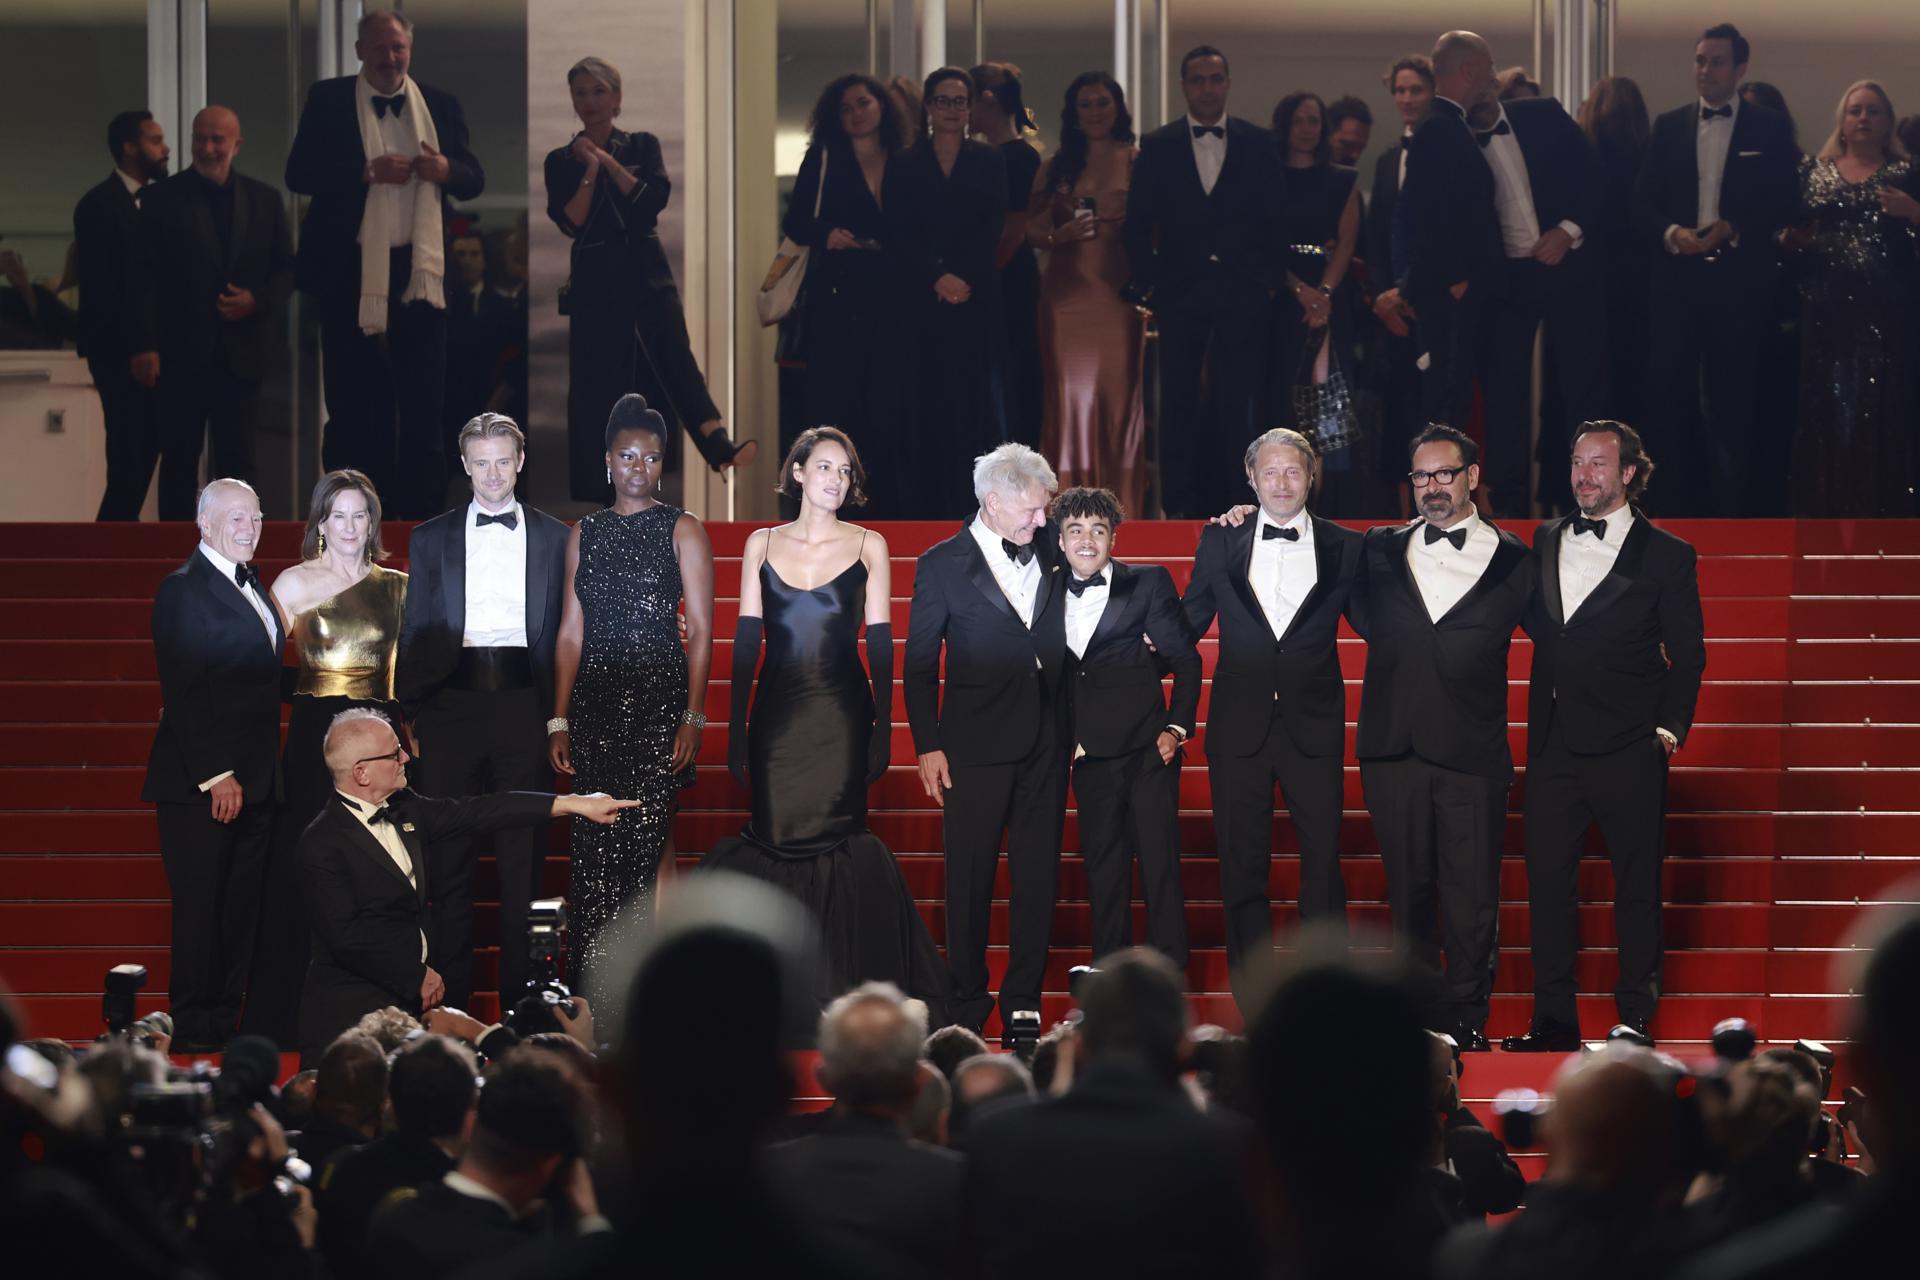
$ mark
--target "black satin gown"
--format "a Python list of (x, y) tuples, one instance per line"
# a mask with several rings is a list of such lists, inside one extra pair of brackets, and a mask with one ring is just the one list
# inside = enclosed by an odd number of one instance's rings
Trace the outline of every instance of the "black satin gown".
[(891, 852), (868, 828), (868, 751), (874, 720), (873, 694), (856, 646), (865, 611), (867, 567), (858, 561), (825, 586), (805, 591), (788, 586), (767, 563), (760, 569), (766, 649), (748, 720), (748, 751), (752, 817), (739, 836), (716, 844), (700, 865), (770, 880), (808, 905), (821, 927), (825, 945), (825, 989), (817, 993), (823, 1004), (864, 980), (886, 980), (928, 1003), (932, 1025), (945, 1025), (947, 970)]

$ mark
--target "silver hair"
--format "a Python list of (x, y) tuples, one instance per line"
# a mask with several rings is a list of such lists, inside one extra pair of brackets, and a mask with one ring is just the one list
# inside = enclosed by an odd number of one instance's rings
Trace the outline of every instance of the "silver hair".
[(196, 510), (196, 520), (206, 514), (213, 500), (216, 490), (225, 487), (236, 487), (244, 490), (258, 499), (257, 493), (248, 482), (237, 478), (218, 478), (209, 481), (201, 490), (198, 496)]
[(323, 755), (329, 771), (337, 775), (353, 766), (345, 758), (346, 754), (344, 750), (336, 752), (336, 736), (351, 729), (354, 724), (371, 721), (392, 731), (392, 724), (380, 711), (367, 707), (352, 707), (337, 713), (329, 723), (323, 742)]
[(1308, 437), (1297, 431), (1287, 428), (1272, 428), (1254, 439), (1248, 446), (1243, 459), (1243, 469), (1251, 476), (1260, 452), (1267, 447), (1284, 446), (1294, 448), (1307, 459), (1310, 467), (1318, 461), (1317, 450)]
[(987, 1053), (974, 1056), (964, 1060), (954, 1068), (951, 1080), (954, 1093), (959, 1092), (962, 1079), (975, 1071), (992, 1071), (1006, 1078), (1005, 1082), (1016, 1083), (1028, 1098), (1036, 1097), (1037, 1092), (1031, 1073), (1027, 1067), (1016, 1058), (1008, 1054)]
[[(821, 1015), (818, 1038), (820, 1077), (838, 1099), (853, 1105), (911, 1098), (922, 1044), (927, 1034), (927, 1016), (892, 983), (871, 980), (836, 998)], [(898, 1024), (885, 1038), (849, 1037), (843, 1024), (857, 1008), (875, 1004), (886, 1006), (898, 1015)]]
[(973, 471), (973, 486), (976, 498), (982, 505), (990, 492), (1013, 497), (1037, 485), (1049, 493), (1057, 491), (1059, 482), (1053, 469), (1043, 456), (1028, 446), (1016, 443), (1005, 443), (976, 458)]
[(622, 90), (621, 72), (608, 62), (596, 56), (589, 56), (581, 59), (570, 68), (567, 74), (567, 82), (570, 88), (576, 78), (583, 75), (602, 85), (614, 94), (620, 94)]
[(356, 41), (366, 40), (368, 29), (376, 22), (387, 21), (394, 23), (411, 38), (414, 32), (414, 24), (405, 13), (397, 9), (376, 9), (363, 14), (358, 21), (356, 29)]
[(1491, 48), (1487, 41), (1474, 32), (1455, 29), (1444, 34), (1437, 41), (1432, 57), (1435, 74), (1441, 76), (1455, 74), (1470, 58), (1483, 56), (1491, 60)]

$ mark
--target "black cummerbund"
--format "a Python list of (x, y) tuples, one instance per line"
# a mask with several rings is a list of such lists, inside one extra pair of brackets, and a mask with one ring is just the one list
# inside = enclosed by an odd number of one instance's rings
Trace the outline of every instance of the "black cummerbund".
[(529, 650), (525, 647), (462, 647), (459, 664), (448, 684), (451, 688), (473, 692), (495, 692), (528, 688), (533, 684)]

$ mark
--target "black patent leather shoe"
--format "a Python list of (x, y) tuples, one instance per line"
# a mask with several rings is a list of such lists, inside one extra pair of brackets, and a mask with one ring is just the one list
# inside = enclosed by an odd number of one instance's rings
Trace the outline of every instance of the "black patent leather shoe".
[(1648, 1048), (1656, 1047), (1657, 1042), (1650, 1030), (1650, 1024), (1648, 1019), (1623, 1018), (1621, 1022), (1615, 1025), (1608, 1033), (1607, 1040), (1627, 1040), (1637, 1045)]
[(1487, 1038), (1481, 1030), (1463, 1025), (1456, 1028), (1452, 1034), (1458, 1049), (1462, 1052), (1482, 1052), (1489, 1051), (1491, 1047)]
[(1524, 1053), (1571, 1053), (1580, 1050), (1579, 1033), (1573, 1029), (1555, 1026), (1530, 1028), (1524, 1035), (1503, 1037), (1501, 1047), (1505, 1052)]

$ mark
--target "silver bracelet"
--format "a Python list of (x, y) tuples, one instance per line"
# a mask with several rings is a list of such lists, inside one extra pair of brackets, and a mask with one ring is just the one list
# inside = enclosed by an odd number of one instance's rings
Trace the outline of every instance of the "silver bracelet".
[(682, 712), (681, 725), (704, 729), (708, 719), (703, 713), (689, 709)]
[(549, 736), (556, 733), (570, 733), (569, 722), (566, 717), (555, 717), (547, 721), (546, 729)]

